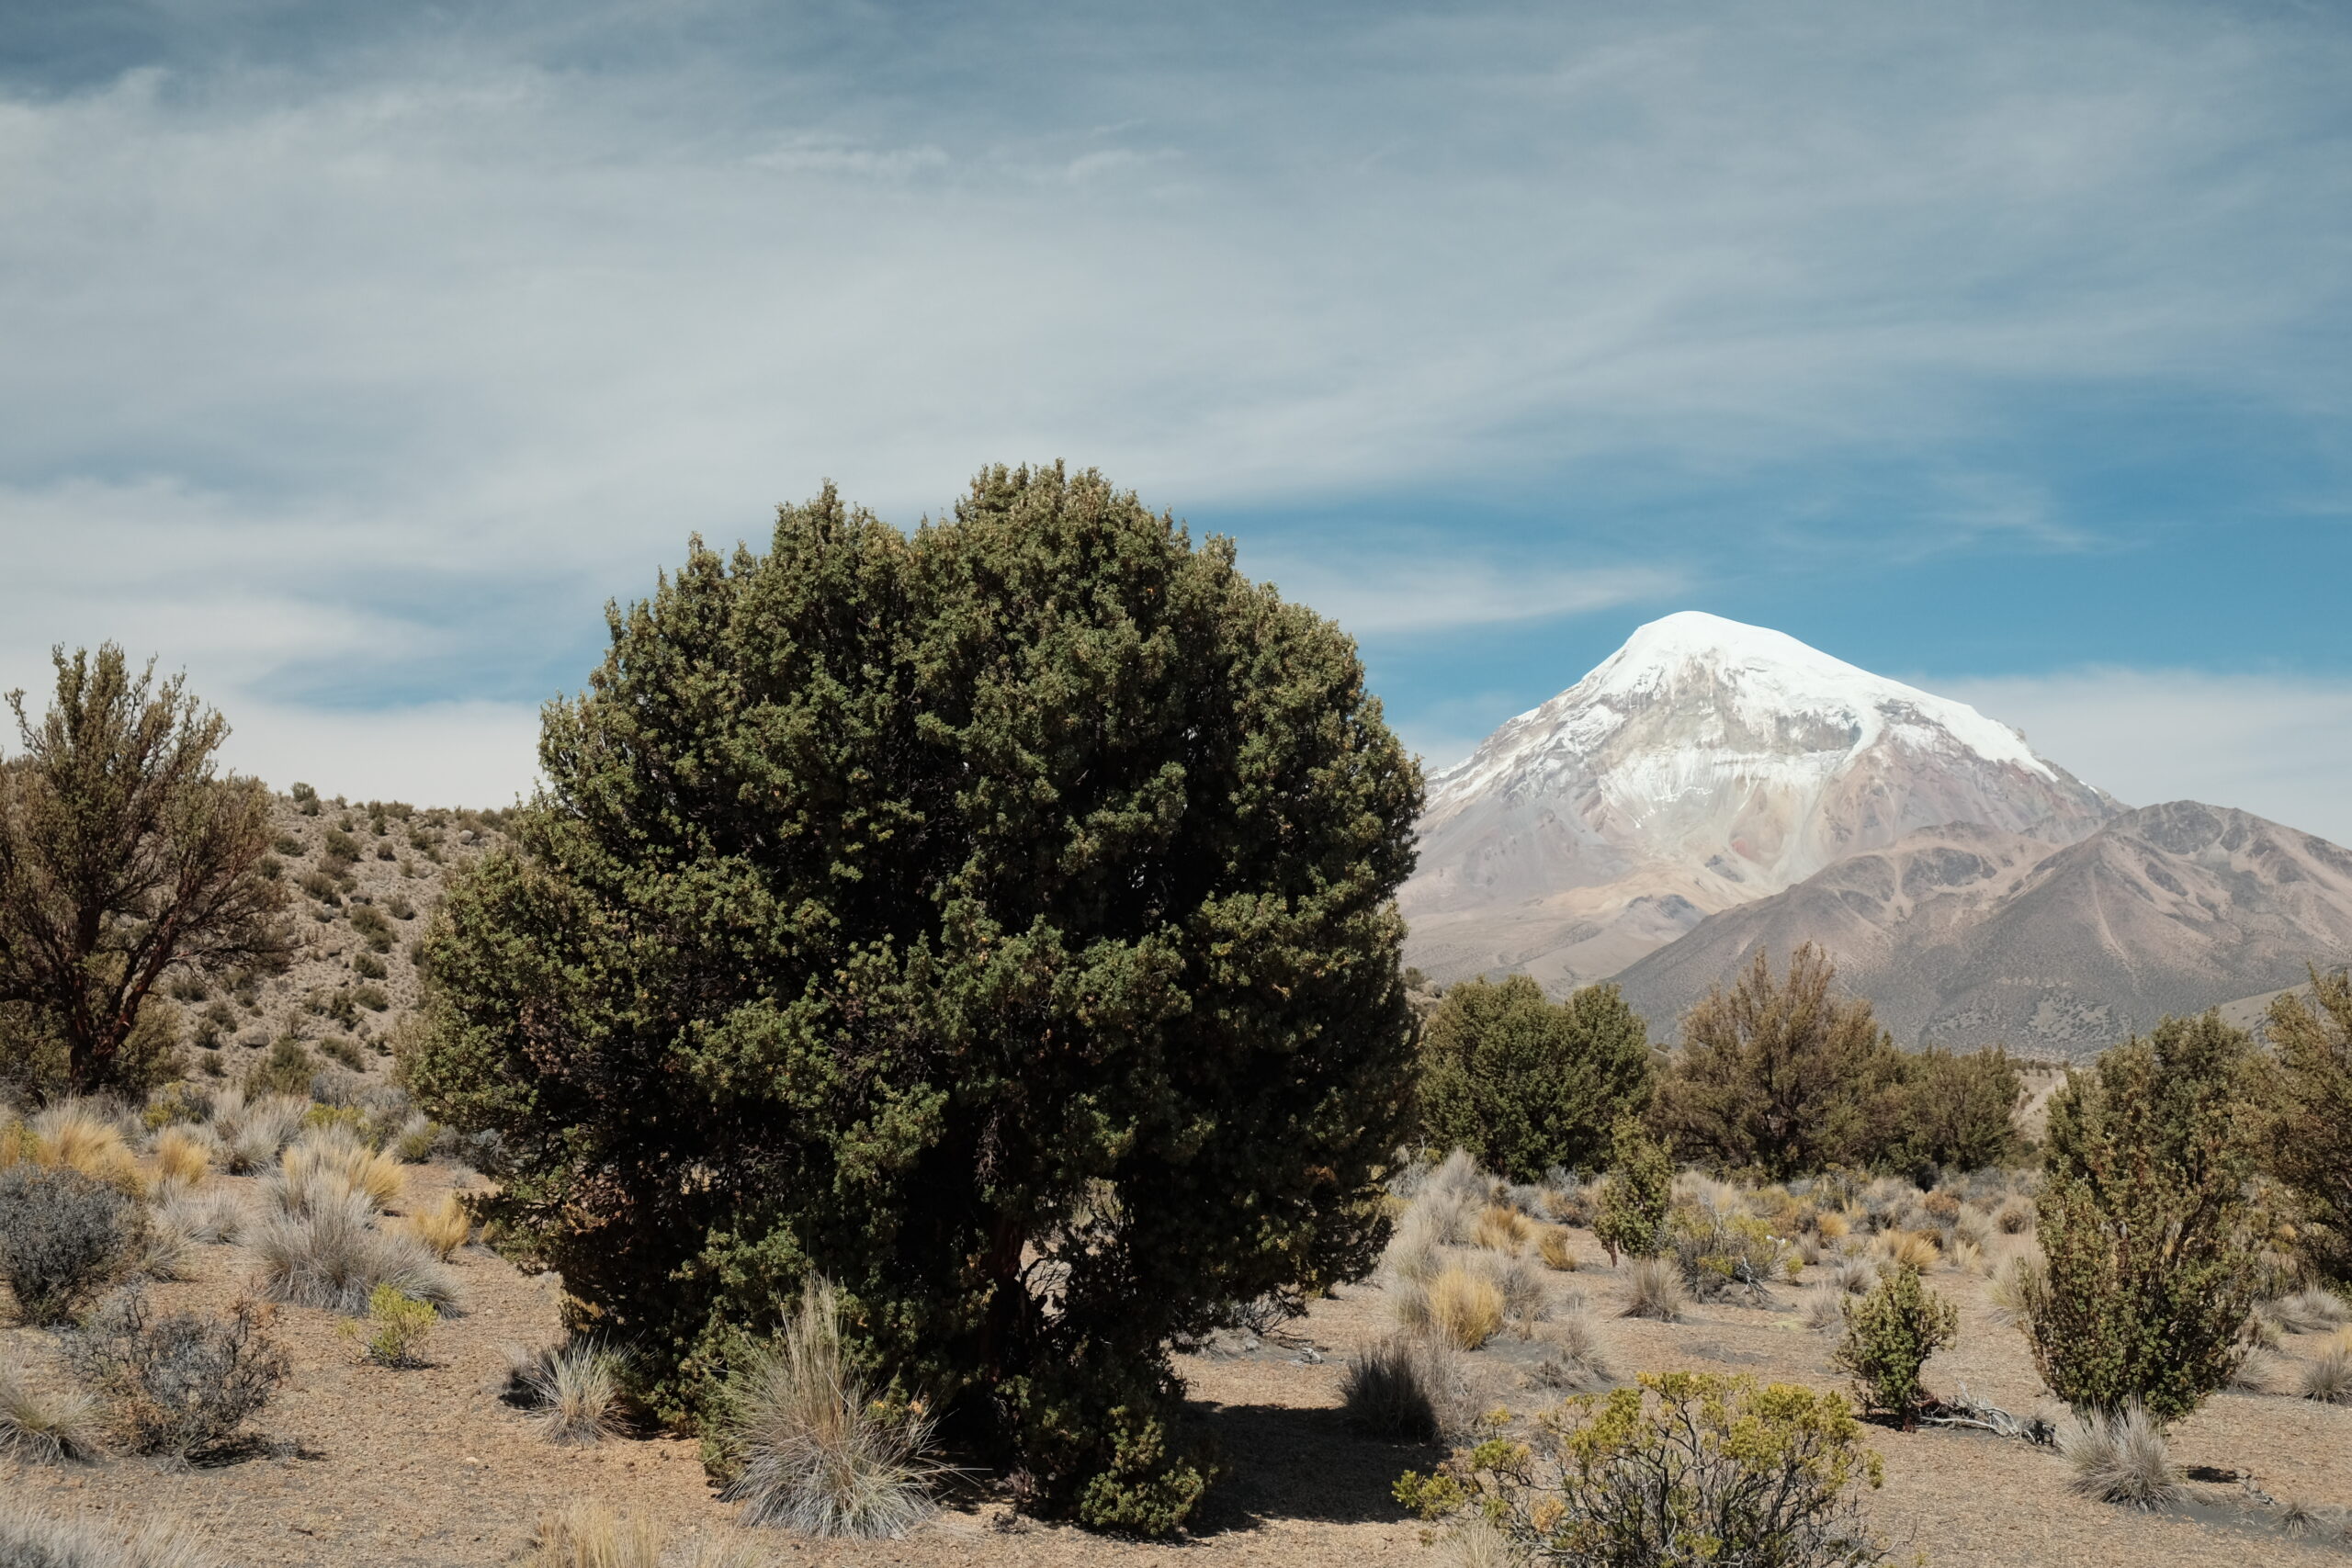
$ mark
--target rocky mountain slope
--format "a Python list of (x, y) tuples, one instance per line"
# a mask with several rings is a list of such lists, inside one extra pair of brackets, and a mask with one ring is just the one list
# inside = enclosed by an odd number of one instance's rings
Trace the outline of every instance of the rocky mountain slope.
[(1439, 982), (1493, 970), (1524, 970), (1555, 991), (1613, 974), (1679, 938), (1710, 916), (1779, 893), (1853, 855), (1883, 849), (1928, 826), (1962, 821), (2055, 846), (2083, 839), (2117, 812), (2115, 802), (2032, 751), (2019, 734), (1967, 706), (1867, 672), (1776, 632), (1691, 611), (1642, 626), (1621, 649), (1566, 692), (1500, 728), (1465, 761), (1434, 776), (1421, 829), (1421, 868), (1399, 897), (1411, 928), (1407, 958)]
[(1799, 942), (1819, 942), (1838, 963), (1841, 983), (1870, 999), (1899, 1040), (1967, 1046), (1998, 1042), (2038, 1055), (2088, 1055), (2166, 1014), (2199, 1010), (2301, 981), (2306, 964), (2352, 962), (2352, 851), (2241, 811), (2179, 801), (2131, 811), (2063, 849), (2015, 833), (1968, 825), (1941, 825), (1838, 863), (1773, 896), (1715, 914), (1617, 976), (1630, 1001), (1661, 1029), (1762, 946), (1778, 965)]

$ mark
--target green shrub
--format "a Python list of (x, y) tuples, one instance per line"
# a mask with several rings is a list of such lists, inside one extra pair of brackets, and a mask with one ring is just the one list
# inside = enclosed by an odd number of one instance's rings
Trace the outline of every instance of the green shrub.
[(2114, 1416), (2136, 1400), (2161, 1424), (2183, 1417), (2228, 1382), (2245, 1349), (2239, 1334), (2258, 1289), (2254, 1212), (2250, 1199), (2253, 1054), (2249, 1037), (2210, 1013), (2193, 1020), (2165, 1019), (2151, 1034), (2106, 1052), (2089, 1075), (2074, 1075), (2051, 1102), (2038, 1232), (2047, 1268), (2026, 1278), (2026, 1329), (2038, 1371), (2052, 1393), (2074, 1407)]
[(2267, 1168), (2291, 1191), (2300, 1208), (2298, 1234), (2301, 1248), (2323, 1272), (2340, 1281), (2352, 1282), (2352, 971), (2312, 974), (2311, 1003), (2292, 991), (2276, 999), (2270, 1010), (2267, 1029), (2278, 1058), (2273, 1109), (2262, 1144)]
[(300, 840), (287, 834), (279, 834), (274, 839), (273, 847), (277, 853), (288, 859), (300, 860), (307, 853), (306, 847)]
[(340, 1037), (332, 1037), (322, 1042), (318, 1047), (320, 1054), (355, 1071), (365, 1069), (366, 1060), (358, 1046), (349, 1040)]
[(329, 828), (322, 837), (322, 844), (324, 856), (329, 864), (346, 865), (356, 861), (360, 853), (358, 843), (345, 828)]
[(248, 1069), (243, 1083), (245, 1093), (252, 1098), (279, 1095), (308, 1099), (318, 1066), (308, 1049), (297, 1039), (289, 1035), (275, 1040), (266, 1057)]
[(343, 903), (339, 887), (334, 878), (323, 871), (314, 870), (304, 874), (299, 884), (302, 891), (311, 897), (330, 908), (341, 908)]
[(1589, 1168), (1607, 1158), (1611, 1127), (1619, 1116), (1645, 1110), (1651, 1092), (1649, 1052), (1644, 1025), (1612, 986), (1587, 987), (1555, 1005), (1530, 976), (1510, 975), (1499, 982), (1475, 979), (1451, 987), (1425, 1024), (1419, 1099), (1424, 1143), (1440, 1149), (1459, 1147), (1515, 1182), (1532, 1183), (1552, 1167)]
[(390, 1008), (390, 998), (381, 987), (369, 983), (354, 987), (348, 994), (351, 1002), (354, 1006), (376, 1012), (383, 1012)]
[(364, 1337), (363, 1353), (368, 1359), (384, 1367), (409, 1368), (422, 1365), (421, 1352), (425, 1340), (440, 1318), (434, 1305), (408, 1295), (390, 1283), (377, 1284), (369, 1295), (365, 1322), (346, 1322), (342, 1328), (348, 1337)]
[(502, 1134), (501, 1186), (484, 1213), (555, 1267), (603, 1330), (637, 1347), (634, 1376), (666, 1419), (709, 1415), (718, 1371), (815, 1274), (837, 1281), (857, 1364), (883, 1397), (933, 1396), (979, 1454), (1023, 1473), (1033, 1506), (1110, 1528), (1166, 1531), (1189, 1513), (1211, 1470), (1185, 1423), (1170, 1342), (1214, 1329), (1238, 1303), (1369, 1272), (1385, 1238), (1376, 1177), (1405, 1134), (1412, 1043), (1393, 895), (1410, 867), (1419, 778), (1364, 691), (1356, 650), (1338, 629), (1248, 581), (1222, 541), (1204, 547), (1099, 479), (1056, 469), (987, 472), (948, 521), (907, 536), (826, 495), (780, 514), (770, 554), (694, 552), (649, 601), (613, 614), (609, 653), (584, 696), (545, 710), (545, 795), (455, 877), (425, 951), (435, 1031), (406, 1067), (421, 1105), (458, 1128)]
[(394, 936), (393, 928), (383, 913), (371, 904), (356, 903), (351, 908), (350, 923), (374, 953), (389, 953), (393, 943)]
[(1665, 1147), (1647, 1135), (1640, 1122), (1622, 1117), (1613, 1131), (1613, 1160), (1603, 1183), (1600, 1210), (1594, 1223), (1595, 1236), (1608, 1251), (1613, 1268), (1621, 1253), (1636, 1258), (1655, 1257), (1661, 1249), (1671, 1197), (1674, 1171)]
[(362, 952), (355, 956), (352, 966), (355, 974), (365, 979), (380, 980), (388, 977), (389, 971), (380, 958), (371, 952)]
[(1689, 1292), (1702, 1301), (1713, 1301), (1740, 1290), (1760, 1298), (1764, 1287), (1781, 1277), (1790, 1252), (1764, 1222), (1747, 1213), (1723, 1213), (1705, 1204), (1686, 1204), (1674, 1207), (1667, 1222), (1667, 1247)]
[(1835, 967), (1818, 949), (1807, 943), (1792, 953), (1784, 982), (1774, 980), (1765, 951), (1733, 986), (1710, 992), (1684, 1019), (1682, 1046), (1658, 1087), (1652, 1120), (1679, 1157), (1724, 1169), (1757, 1169), (1780, 1181), (1838, 1167), (1871, 1165), (1886, 1143), (1885, 1130), (1894, 1120), (1904, 1061), (1863, 999), (1841, 999), (1832, 993)]
[(1883, 1277), (1876, 1288), (1861, 1298), (1843, 1297), (1844, 1338), (1833, 1357), (1833, 1363), (1852, 1375), (1864, 1409), (1897, 1416), (1908, 1430), (1920, 1408), (1928, 1402), (1919, 1376), (1927, 1359), (1953, 1340), (1957, 1331), (1957, 1310), (1951, 1303), (1925, 1288), (1917, 1269), (1903, 1264)]
[(14, 1292), (19, 1314), (28, 1324), (51, 1325), (67, 1322), (124, 1273), (138, 1245), (142, 1215), (138, 1204), (115, 1187), (66, 1167), (47, 1167), (28, 1162), (0, 1168), (0, 1275)]
[(1792, 1385), (1758, 1386), (1750, 1378), (1673, 1372), (1640, 1375), (1639, 1385), (1577, 1398), (1539, 1418), (1526, 1442), (1500, 1436), (1458, 1452), (1431, 1477), (1407, 1472), (1395, 1488), (1399, 1501), (1431, 1519), (1463, 1512), (1488, 1522), (1521, 1556), (1543, 1561), (1625, 1568), (1674, 1568), (1705, 1562), (1782, 1568), (1853, 1568), (1889, 1562), (1888, 1548), (1870, 1530), (1857, 1494), (1882, 1484), (1881, 1461), (1860, 1441), (1860, 1427), (1842, 1396)]
[(2016, 1157), (2019, 1145), (2013, 1116), (2024, 1097), (2023, 1079), (2015, 1064), (2000, 1047), (1961, 1054), (1932, 1047), (1924, 1052), (1901, 1055), (1895, 1092), (1886, 1100), (1888, 1122), (1880, 1129), (1879, 1147), (1865, 1152), (1866, 1162), (1907, 1172), (1927, 1173), (1939, 1169), (1976, 1170), (2005, 1165)]

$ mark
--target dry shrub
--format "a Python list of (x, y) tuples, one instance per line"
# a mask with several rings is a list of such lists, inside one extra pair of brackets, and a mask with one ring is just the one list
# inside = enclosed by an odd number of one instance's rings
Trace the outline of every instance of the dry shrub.
[(1580, 1299), (1572, 1310), (1561, 1314), (1546, 1337), (1553, 1350), (1532, 1372), (1532, 1380), (1540, 1386), (1569, 1393), (1589, 1393), (1606, 1386), (1613, 1381), (1605, 1336)]
[(617, 1354), (590, 1340), (531, 1351), (510, 1345), (506, 1400), (534, 1413), (548, 1442), (564, 1445), (594, 1444), (619, 1432), (621, 1418), (621, 1360)]
[(33, 1511), (27, 1501), (0, 1498), (0, 1563), (9, 1568), (216, 1568), (216, 1560), (201, 1549), (191, 1531), (180, 1525), (151, 1518), (137, 1525), (58, 1518)]
[(267, 1309), (251, 1301), (241, 1302), (228, 1320), (181, 1312), (156, 1317), (141, 1291), (120, 1292), (66, 1342), (67, 1359), (77, 1380), (107, 1399), (130, 1451), (178, 1461), (232, 1440), (246, 1420), (268, 1404), (290, 1366), (269, 1335)]
[(1565, 1228), (1552, 1226), (1541, 1229), (1536, 1238), (1539, 1256), (1545, 1266), (1556, 1271), (1573, 1271), (1579, 1266), (1568, 1233)]
[(839, 1299), (830, 1282), (811, 1280), (779, 1341), (758, 1347), (729, 1389), (723, 1440), (743, 1467), (721, 1495), (723, 1500), (742, 1502), (745, 1525), (777, 1526), (817, 1537), (896, 1538), (935, 1512), (929, 1487), (941, 1470), (928, 1456), (933, 1425), (923, 1411), (877, 1402), (847, 1364), (841, 1338)]
[(1474, 1246), (1516, 1258), (1533, 1238), (1535, 1228), (1528, 1217), (1513, 1209), (1498, 1204), (1488, 1204), (1479, 1214), (1471, 1235)]
[(454, 1279), (422, 1242), (410, 1234), (377, 1230), (367, 1199), (356, 1193), (346, 1193), (333, 1201), (322, 1200), (307, 1212), (270, 1214), (255, 1227), (250, 1243), (260, 1260), (265, 1289), (275, 1300), (357, 1314), (379, 1286), (387, 1285), (445, 1312), (455, 1311), (460, 1297)]
[(1343, 1407), (1350, 1420), (1377, 1436), (1401, 1441), (1431, 1442), (1443, 1440), (1464, 1429), (1475, 1413), (1458, 1356), (1450, 1348), (1421, 1336), (1400, 1334), (1380, 1338), (1348, 1360), (1342, 1377)]
[(2352, 1346), (2340, 1342), (2331, 1346), (2304, 1366), (2300, 1378), (2298, 1391), (2301, 1398), (2329, 1404), (2352, 1404)]
[(186, 1126), (175, 1125), (164, 1128), (155, 1140), (153, 1152), (158, 1178), (162, 1181), (193, 1187), (202, 1182), (210, 1173), (217, 1141)]
[(70, 1166), (24, 1162), (0, 1171), (0, 1275), (14, 1291), (19, 1314), (29, 1324), (52, 1325), (66, 1322), (134, 1266), (145, 1226), (140, 1206), (118, 1188)]
[(1842, 1211), (1826, 1211), (1819, 1214), (1815, 1225), (1815, 1231), (1824, 1242), (1834, 1243), (1843, 1239), (1851, 1233), (1851, 1222)]
[(1504, 1292), (1495, 1280), (1454, 1263), (1444, 1268), (1426, 1286), (1428, 1325), (1436, 1334), (1460, 1349), (1474, 1350), (1486, 1344), (1501, 1326), (1507, 1303)]
[(218, 1245), (235, 1241), (245, 1227), (244, 1205), (235, 1193), (219, 1190), (191, 1192), (175, 1186), (165, 1189), (155, 1208), (156, 1224), (170, 1228), (198, 1243)]
[(2342, 1298), (2321, 1287), (2310, 1287), (2267, 1303), (2269, 1314), (2289, 1333), (2322, 1332), (2342, 1326), (2352, 1317), (2352, 1311)]
[(466, 1244), (471, 1234), (471, 1217), (456, 1192), (445, 1193), (435, 1204), (408, 1217), (405, 1228), (444, 1262)]
[(558, 1513), (543, 1514), (537, 1521), (529, 1555), (523, 1560), (526, 1568), (660, 1568), (663, 1541), (660, 1530), (647, 1518), (622, 1520), (605, 1508), (579, 1505)]
[(2004, 1201), (1993, 1216), (1993, 1223), (2002, 1234), (2014, 1235), (2024, 1234), (2034, 1227), (2036, 1217), (2033, 1204), (2021, 1196), (2012, 1196)]
[(1932, 1233), (1894, 1229), (1881, 1234), (1877, 1240), (1877, 1248), (1888, 1263), (1922, 1271), (1933, 1268), (1942, 1260), (1942, 1253)]
[(96, 1435), (96, 1408), (94, 1401), (79, 1389), (48, 1392), (34, 1385), (23, 1365), (12, 1359), (0, 1359), (0, 1456), (26, 1463), (50, 1463), (95, 1458), (99, 1451)]
[(405, 1176), (398, 1161), (370, 1149), (345, 1126), (330, 1125), (310, 1131), (281, 1155), (280, 1169), (269, 1184), (273, 1194), (287, 1193), (279, 1203), (292, 1213), (300, 1206), (300, 1200), (310, 1194), (340, 1189), (362, 1194), (379, 1212), (396, 1205), (404, 1189)]
[(1690, 1303), (1677, 1266), (1669, 1259), (1658, 1258), (1634, 1259), (1628, 1269), (1629, 1297), (1622, 1315), (1671, 1323), (1682, 1322)]
[(2136, 1402), (2117, 1414), (2084, 1413), (2058, 1433), (2058, 1450), (2075, 1472), (2068, 1486), (2077, 1494), (2096, 1500), (2153, 1509), (2173, 1503), (2182, 1495), (2181, 1478), (2171, 1463), (2163, 1431), (2147, 1411)]
[(1844, 1321), (1842, 1304), (1845, 1292), (1833, 1288), (1818, 1287), (1806, 1292), (1802, 1299), (1802, 1320), (1808, 1331), (1824, 1332), (1833, 1328), (1842, 1328)]

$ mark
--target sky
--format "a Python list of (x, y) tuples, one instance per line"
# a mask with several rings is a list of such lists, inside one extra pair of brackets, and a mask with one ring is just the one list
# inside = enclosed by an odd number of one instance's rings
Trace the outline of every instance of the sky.
[(1973, 703), (2128, 803), (2196, 796), (2352, 842), (2352, 13), (2339, 4), (1941, 4), (1080, 6), (517, 0), (509, 5), (0, 0), (0, 686), (47, 687), (49, 648), (112, 639), (177, 671), (231, 718), (236, 767), (355, 796), (501, 805), (531, 789), (538, 704), (582, 686), (602, 649), (604, 603), (643, 596), (692, 535), (753, 541), (825, 480), (899, 524), (942, 513), (984, 463), (1067, 459), (1238, 546), (1244, 567), (1353, 631), (1391, 722), (1434, 768), (1583, 674), (1645, 619), (1691, 607), (1776, 627), (1854, 662)]

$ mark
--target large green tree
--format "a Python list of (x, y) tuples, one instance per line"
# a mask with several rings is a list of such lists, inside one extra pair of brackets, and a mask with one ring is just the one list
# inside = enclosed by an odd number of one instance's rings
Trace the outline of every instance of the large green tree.
[(1587, 1168), (1605, 1163), (1611, 1151), (1611, 1128), (1621, 1114), (1645, 1111), (1651, 1091), (1650, 1055), (1644, 1024), (1611, 984), (1584, 987), (1556, 1005), (1527, 976), (1510, 976), (1498, 982), (1476, 979), (1451, 987), (1425, 1025), (1420, 1097), (1422, 1137), (1438, 1148), (1460, 1147), (1515, 1181), (1533, 1182), (1550, 1167)]
[(2109, 1049), (2087, 1075), (2074, 1075), (2051, 1102), (2038, 1227), (2047, 1266), (2028, 1291), (2026, 1332), (2039, 1370), (2052, 1392), (2077, 1408), (2113, 1412), (2138, 1399), (2162, 1422), (2181, 1418), (2226, 1382), (2245, 1351), (2239, 1336), (2256, 1287), (2257, 1218), (2251, 1203), (2257, 1063), (2249, 1036), (2210, 1013), (2192, 1019), (2165, 1018), (2149, 1035)]
[(1384, 1242), (1376, 1180), (1405, 1128), (1413, 1049), (1393, 894), (1410, 869), (1420, 784), (1338, 628), (1238, 574), (1228, 542), (1204, 545), (1097, 476), (1055, 468), (985, 471), (946, 521), (905, 536), (833, 494), (781, 512), (769, 552), (694, 550), (649, 601), (609, 613), (611, 647), (585, 694), (546, 710), (542, 794), (454, 889), (426, 950), (435, 1025), (407, 1071), (436, 1116), (503, 1135), (499, 1215), (562, 1272), (584, 1321), (631, 1344), (657, 1405), (691, 1420), (748, 1335), (766, 1331), (812, 1273), (841, 1285), (854, 1349), (888, 1386), (944, 1402), (952, 1424), (1012, 1469), (1034, 1503), (1106, 1526), (1163, 1531), (1182, 1519), (1207, 1479), (1179, 1425), (1169, 1346), (1264, 1294), (1363, 1274)]
[(2275, 1000), (2268, 1014), (2268, 1032), (2277, 1053), (2273, 1114), (2262, 1143), (2265, 1163), (2296, 1195), (2306, 1249), (2315, 1262), (2339, 1281), (2352, 1281), (2352, 972), (2312, 973), (2310, 1000), (2291, 990)]
[(156, 1021), (157, 988), (169, 976), (281, 966), (294, 942), (279, 915), (286, 895), (260, 871), (269, 846), (267, 797), (258, 782), (219, 773), (214, 756), (229, 730), (224, 720), (187, 693), (178, 676), (156, 683), (152, 664), (134, 673), (119, 647), (107, 643), (96, 652), (54, 650), (55, 698), (39, 724), (27, 716), (24, 692), (10, 693), (21, 750), (0, 765), (0, 1072), (34, 1094), (142, 1091), (168, 1069), (173, 1041)]
[(1865, 1000), (1842, 997), (1834, 990), (1835, 965), (1809, 942), (1792, 953), (1784, 979), (1776, 979), (1761, 949), (1735, 984), (1713, 990), (1692, 1009), (1683, 1021), (1683, 1043), (1659, 1087), (1651, 1119), (1679, 1156), (1725, 1168), (1756, 1168), (1781, 1180), (1838, 1165), (1871, 1164), (1886, 1146), (1888, 1122), (1895, 1116), (1905, 1066)]

